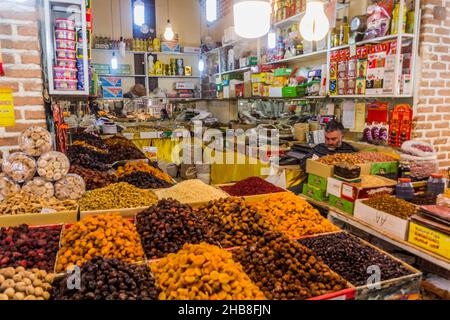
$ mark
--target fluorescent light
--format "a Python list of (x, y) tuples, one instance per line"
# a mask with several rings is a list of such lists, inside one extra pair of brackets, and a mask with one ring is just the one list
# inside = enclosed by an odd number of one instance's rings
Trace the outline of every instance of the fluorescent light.
[(111, 65), (111, 69), (115, 70), (118, 69), (118, 60), (115, 54), (115, 52), (112, 53)]
[(145, 6), (143, 1), (141, 0), (136, 0), (134, 3), (134, 11), (133, 9), (134, 15), (134, 21), (136, 25), (141, 26), (145, 23)]
[(209, 22), (213, 22), (217, 20), (217, 0), (206, 0), (206, 20)]
[(199, 62), (198, 68), (201, 74), (204, 70), (205, 68), (205, 63), (203, 59), (200, 59)]

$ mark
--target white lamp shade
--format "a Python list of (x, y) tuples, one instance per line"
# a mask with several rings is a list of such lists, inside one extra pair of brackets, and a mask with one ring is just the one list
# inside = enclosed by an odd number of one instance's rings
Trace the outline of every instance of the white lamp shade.
[(260, 0), (235, 0), (233, 9), (234, 13), (234, 25), (236, 34), (243, 38), (248, 38), (250, 39), (259, 38), (267, 34), (270, 29), (271, 8), (270, 1)]
[(317, 41), (322, 40), (326, 36), (329, 31), (330, 25), (328, 18), (325, 13), (324, 8), (324, 3), (320, 1), (309, 1), (307, 5), (305, 14), (300, 23), (300, 32), (303, 38), (308, 41)]

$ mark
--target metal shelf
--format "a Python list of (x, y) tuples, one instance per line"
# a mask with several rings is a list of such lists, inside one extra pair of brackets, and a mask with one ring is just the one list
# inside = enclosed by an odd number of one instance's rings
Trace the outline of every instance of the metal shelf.
[[(146, 54), (158, 55), (177, 56), (192, 56), (196, 57), (200, 55), (199, 53), (195, 53), (175, 52), (171, 52), (173, 53), (167, 52), (158, 52), (138, 51), (130, 51), (128, 50), (124, 52), (127, 54), (145, 55)], [(93, 52), (118, 52), (121, 50), (115, 49), (92, 49)]]
[(172, 76), (156, 75), (150, 75), (147, 77), (152, 78), (186, 78), (195, 79), (199, 79), (202, 77), (198, 76)]
[[(358, 42), (354, 44), (344, 45), (336, 47), (330, 48), (330, 52), (334, 51), (348, 48), (352, 45), (356, 45), (356, 46), (373, 43), (376, 42), (381, 42), (390, 40), (394, 40), (398, 38), (398, 35), (389, 35), (387, 36), (379, 37), (367, 40), (365, 40)], [(413, 34), (403, 34), (399, 37), (408, 39), (412, 39), (416, 36)]]
[(328, 51), (328, 50), (324, 49), (326, 50), (322, 50), (309, 53), (300, 55), (298, 56), (287, 58), (271, 62), (268, 62), (262, 64), (264, 65), (268, 65), (281, 63), (290, 62), (296, 61), (311, 57), (315, 56), (319, 56), (326, 55)]
[(143, 75), (136, 75), (132, 74), (130, 75), (114, 74), (100, 74), (97, 76), (102, 77), (123, 77), (134, 78), (138, 78), (142, 77), (144, 78), (147, 76)]
[[(108, 53), (117, 52), (121, 51), (118, 49), (92, 49), (92, 52), (103, 52)], [(126, 54), (136, 54), (143, 55), (141, 54), (146, 54), (149, 52), (141, 51), (125, 51)]]

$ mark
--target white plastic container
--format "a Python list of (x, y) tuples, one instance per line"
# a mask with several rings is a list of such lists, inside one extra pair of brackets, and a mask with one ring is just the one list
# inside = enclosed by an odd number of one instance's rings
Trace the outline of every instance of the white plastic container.
[(58, 67), (54, 67), (54, 71), (55, 79), (74, 80), (76, 80), (77, 73), (77, 69), (66, 68)]
[(75, 50), (76, 48), (76, 42), (71, 40), (56, 40), (56, 49), (58, 50), (62, 49), (63, 50)]
[(69, 30), (74, 31), (75, 29), (75, 21), (68, 19), (62, 18), (59, 18), (55, 19), (55, 28), (58, 30)]
[(77, 89), (78, 80), (73, 80), (59, 79), (55, 79), (55, 90), (64, 91), (76, 91)]
[(75, 41), (76, 39), (76, 33), (74, 32), (76, 31), (56, 29), (58, 30), (55, 30), (55, 36), (56, 40), (68, 40)]
[(69, 59), (73, 60), (76, 59), (76, 51), (72, 50), (56, 50), (56, 57), (59, 59)]

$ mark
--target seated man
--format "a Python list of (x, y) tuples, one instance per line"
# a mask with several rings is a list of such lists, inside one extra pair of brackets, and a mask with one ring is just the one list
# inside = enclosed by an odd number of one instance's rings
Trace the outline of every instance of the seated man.
[(325, 143), (320, 144), (316, 145), (308, 155), (306, 155), (301, 164), (302, 169), (305, 170), (306, 168), (306, 160), (310, 158), (318, 158), (333, 154), (342, 153), (354, 153), (359, 151), (349, 144), (343, 141), (344, 133), (345, 130), (343, 126), (340, 122), (332, 121), (327, 124), (325, 130)]

